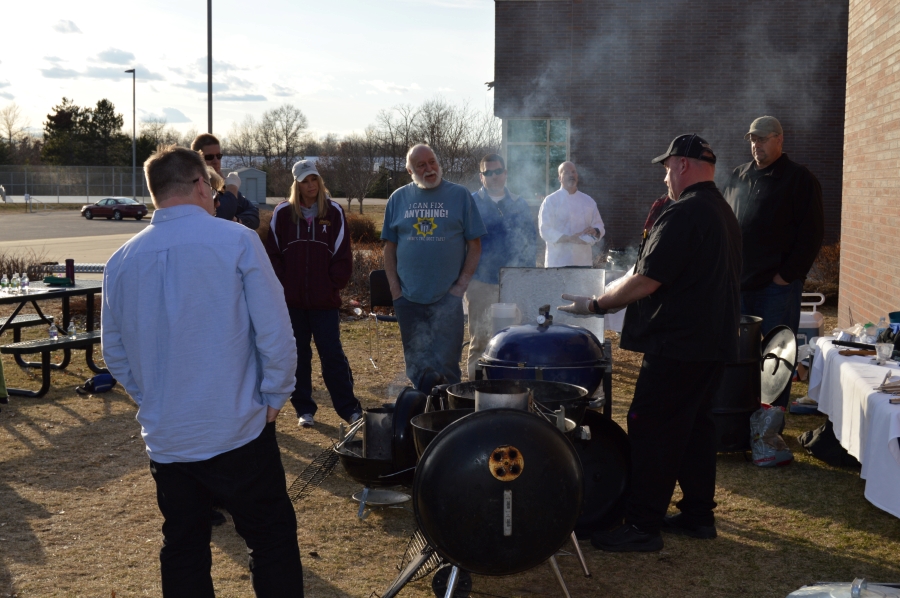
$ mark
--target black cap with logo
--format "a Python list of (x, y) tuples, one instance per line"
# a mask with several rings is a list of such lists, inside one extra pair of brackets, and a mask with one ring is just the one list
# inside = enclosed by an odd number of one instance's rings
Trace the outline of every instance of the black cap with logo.
[(667, 152), (653, 159), (651, 163), (658, 163), (662, 162), (671, 156), (679, 156), (702, 160), (714, 164), (716, 163), (716, 158), (709, 144), (703, 139), (695, 134), (685, 134), (675, 138), (670, 144)]

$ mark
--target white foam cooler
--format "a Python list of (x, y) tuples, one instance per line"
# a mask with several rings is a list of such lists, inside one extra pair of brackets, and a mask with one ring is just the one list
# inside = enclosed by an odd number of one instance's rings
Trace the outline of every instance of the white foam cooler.
[[(824, 303), (825, 298), (823, 294), (819, 293), (803, 293), (801, 303), (801, 307), (812, 307), (812, 311), (801, 311), (798, 331), (798, 335), (805, 335), (807, 342), (814, 337), (823, 336), (824, 332), (824, 316), (820, 313), (816, 311), (816, 308)], [(813, 298), (818, 298), (818, 301), (809, 301)]]

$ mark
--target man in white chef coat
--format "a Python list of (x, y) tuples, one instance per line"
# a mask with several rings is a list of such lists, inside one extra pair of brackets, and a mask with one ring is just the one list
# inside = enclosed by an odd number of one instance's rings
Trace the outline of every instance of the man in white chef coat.
[(592, 266), (592, 247), (605, 235), (605, 228), (594, 199), (578, 190), (578, 174), (575, 164), (568, 161), (560, 164), (558, 171), (561, 188), (545, 198), (539, 211), (539, 232), (546, 244), (545, 267), (584, 266)]

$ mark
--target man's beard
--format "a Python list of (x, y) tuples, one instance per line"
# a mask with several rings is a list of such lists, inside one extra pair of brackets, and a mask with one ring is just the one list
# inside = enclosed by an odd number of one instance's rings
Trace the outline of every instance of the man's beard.
[(423, 189), (431, 189), (437, 187), (440, 183), (442, 179), (442, 168), (438, 165), (436, 170), (437, 176), (434, 183), (428, 183), (424, 177), (435, 172), (431, 170), (425, 172), (421, 178), (414, 171), (411, 175), (413, 182), (419, 187)]

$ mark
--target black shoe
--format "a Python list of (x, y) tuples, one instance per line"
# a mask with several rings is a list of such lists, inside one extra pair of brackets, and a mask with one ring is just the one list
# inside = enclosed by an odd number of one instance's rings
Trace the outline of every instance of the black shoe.
[(644, 532), (633, 525), (627, 523), (611, 530), (598, 532), (592, 535), (590, 544), (601, 550), (611, 552), (654, 552), (663, 549), (663, 541), (659, 532)]
[(717, 532), (714, 525), (696, 525), (687, 520), (683, 513), (678, 514), (665, 517), (662, 531), (673, 534), (687, 536), (698, 539), (713, 539), (717, 537)]
[(221, 512), (211, 508), (210, 515), (210, 521), (212, 526), (218, 526), (224, 524), (226, 520), (225, 516)]

